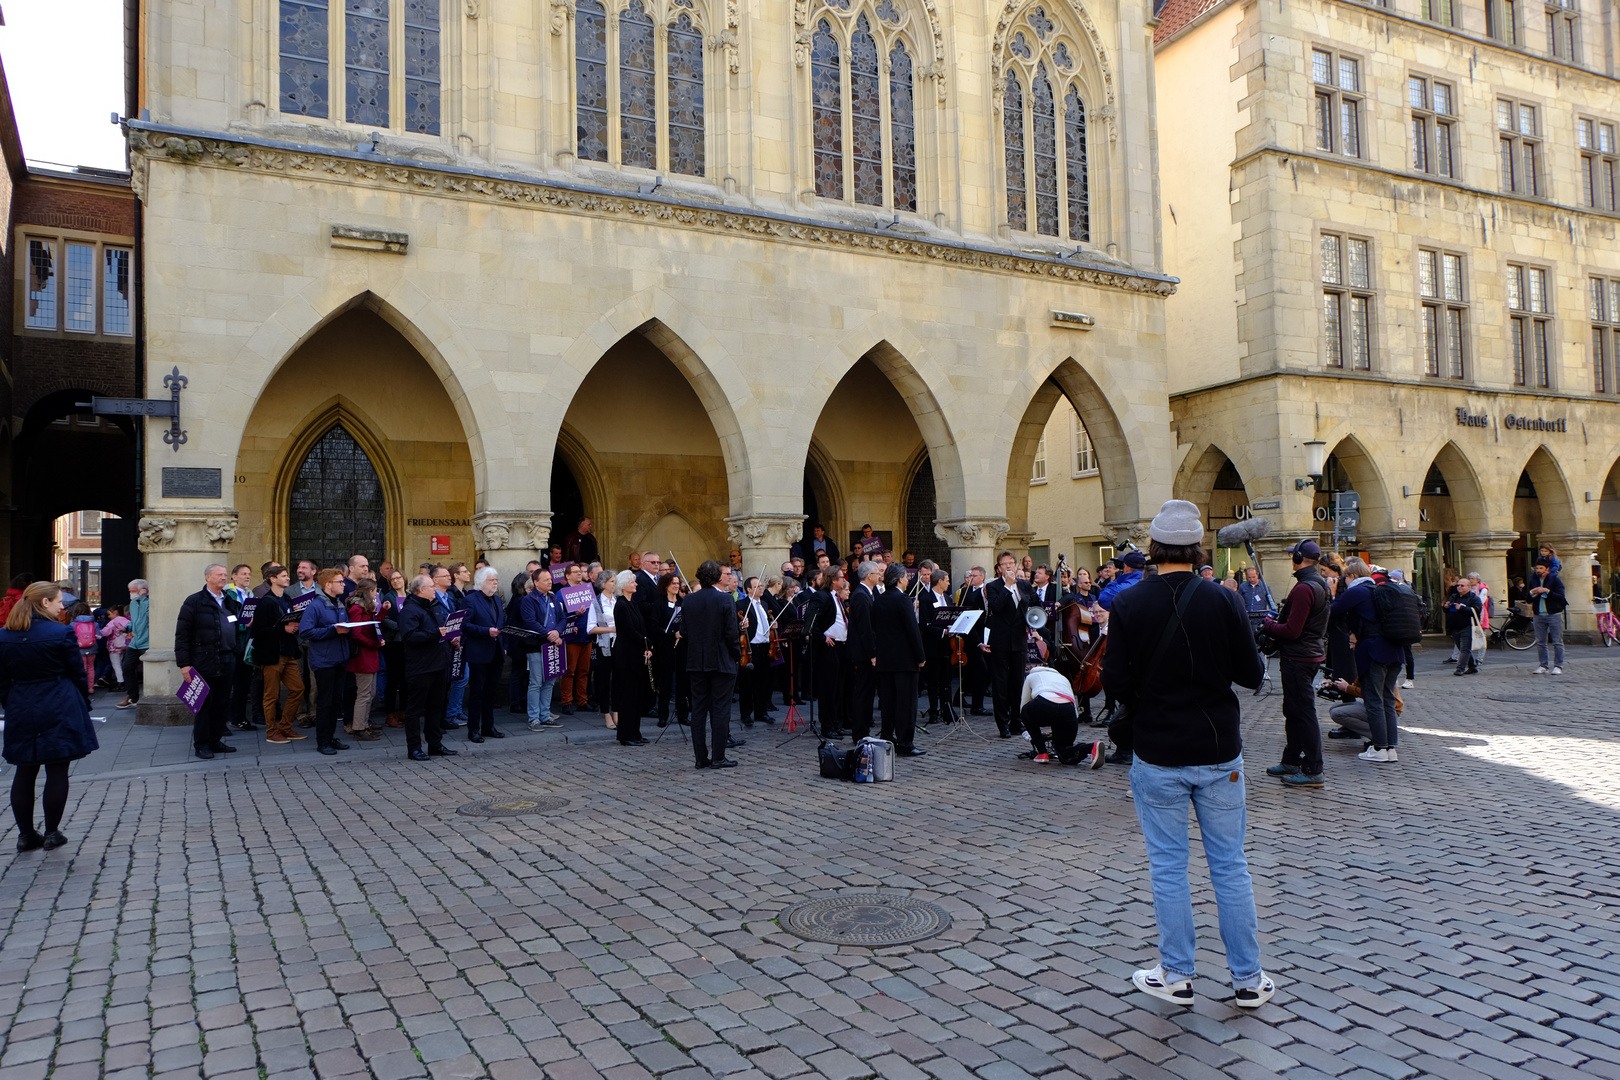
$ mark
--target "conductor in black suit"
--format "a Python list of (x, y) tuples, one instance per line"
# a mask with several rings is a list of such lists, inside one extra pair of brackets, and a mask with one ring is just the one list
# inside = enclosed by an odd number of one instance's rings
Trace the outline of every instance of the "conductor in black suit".
[(870, 735), (877, 687), (877, 649), (872, 618), (872, 614), (877, 595), (877, 586), (882, 577), (882, 565), (872, 561), (862, 561), (857, 570), (858, 580), (851, 589), (849, 604), (849, 654), (853, 667), (853, 697), (850, 727), (856, 742)]
[(735, 604), (730, 594), (715, 587), (721, 580), (721, 565), (708, 559), (697, 568), (698, 589), (680, 600), (683, 639), (687, 642), (687, 662), (692, 706), (691, 731), (697, 769), (734, 767), (737, 762), (724, 756), (728, 744), (731, 701), (740, 659), (740, 626)]
[(997, 558), (997, 578), (986, 585), (984, 593), (989, 639), (990, 678), (994, 712), (999, 734), (1004, 738), (1011, 737), (1018, 729), (1028, 630), (1024, 615), (1033, 599), (1032, 585), (1017, 579), (1017, 559), (1009, 552), (1002, 552)]
[(913, 746), (917, 711), (919, 672), (927, 661), (914, 602), (903, 590), (902, 585), (906, 578), (905, 567), (891, 564), (884, 574), (885, 591), (874, 601), (871, 618), (876, 650), (877, 689), (882, 719), (882, 737), (895, 743), (897, 755), (903, 757), (922, 756), (925, 752)]

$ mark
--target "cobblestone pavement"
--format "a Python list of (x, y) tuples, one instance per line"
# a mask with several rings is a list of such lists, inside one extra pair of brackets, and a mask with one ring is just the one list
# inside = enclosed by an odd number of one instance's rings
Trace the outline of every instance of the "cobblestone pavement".
[[(108, 717), (108, 747), (77, 769), (64, 849), (0, 859), (0, 1075), (9, 1080), (106, 1076), (611, 1078), (678, 1077), (989, 1080), (1078, 1077), (1620, 1078), (1620, 931), (1615, 924), (1620, 793), (1620, 652), (1576, 649), (1565, 677), (1531, 677), (1528, 655), (1496, 655), (1481, 678), (1453, 679), (1431, 651), (1410, 693), (1399, 766), (1361, 764), (1351, 743), (1330, 742), (1327, 789), (1285, 792), (1259, 773), (1278, 753), (1280, 696), (1246, 699), (1252, 856), (1266, 965), (1281, 991), (1254, 1015), (1231, 1008), (1208, 883), (1194, 858), (1202, 965), (1197, 1007), (1179, 1011), (1130, 990), (1129, 972), (1157, 958), (1144, 853), (1121, 767), (1091, 772), (1014, 760), (1019, 745), (959, 730), (925, 736), (928, 758), (898, 762), (896, 784), (863, 786), (818, 780), (808, 738), (783, 747), (756, 728), (731, 772), (696, 772), (673, 731), (658, 747), (623, 750), (587, 727), (484, 744), (421, 766), (379, 742), (330, 760), (273, 746), (229, 760), (129, 771), (142, 748), (185, 746), (186, 730), (128, 729), (127, 713)], [(955, 919), (943, 936), (877, 952), (801, 942), (772, 921), (795, 899), (880, 888), (936, 902)], [(477, 820), (455, 812), (474, 799), (525, 794), (563, 796), (566, 807), (541, 816)]]

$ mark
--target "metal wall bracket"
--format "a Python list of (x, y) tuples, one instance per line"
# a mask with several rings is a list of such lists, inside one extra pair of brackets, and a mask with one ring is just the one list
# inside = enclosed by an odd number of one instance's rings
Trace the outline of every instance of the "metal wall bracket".
[(163, 434), (163, 440), (177, 452), (182, 444), (187, 441), (187, 432), (180, 427), (180, 393), (188, 384), (188, 378), (181, 375), (176, 365), (170, 374), (164, 376), (164, 385), (170, 392), (170, 399), (108, 398), (93, 396), (87, 405), (95, 415), (122, 416), (165, 417), (170, 419), (170, 429)]

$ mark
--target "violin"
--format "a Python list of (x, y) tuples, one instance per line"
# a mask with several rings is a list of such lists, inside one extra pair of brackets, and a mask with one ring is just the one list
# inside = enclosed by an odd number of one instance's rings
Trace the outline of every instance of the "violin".
[(782, 662), (781, 650), (781, 642), (774, 624), (769, 631), (769, 649), (768, 653), (770, 662), (774, 665), (778, 664)]
[(967, 658), (964, 638), (959, 635), (951, 635), (950, 640), (950, 657), (949, 662), (951, 666), (962, 666), (966, 664)]

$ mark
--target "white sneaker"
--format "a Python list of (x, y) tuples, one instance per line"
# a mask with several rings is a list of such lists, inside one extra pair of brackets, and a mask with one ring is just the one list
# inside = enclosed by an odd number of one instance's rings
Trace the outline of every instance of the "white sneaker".
[(1414, 688), (1414, 680), (1408, 679), (1402, 683), (1402, 689), (1410, 689)]
[(1399, 761), (1397, 748), (1391, 747), (1385, 750), (1386, 758), (1386, 763), (1396, 763)]
[(1135, 971), (1131, 979), (1137, 988), (1153, 997), (1181, 1006), (1191, 1006), (1195, 1001), (1191, 980), (1167, 981), (1161, 965), (1153, 968)]
[(1563, 674), (1561, 667), (1556, 667), (1551, 669), (1551, 674), (1555, 675), (1559, 675)]
[(1545, 666), (1539, 666), (1535, 669), (1533, 669), (1532, 674), (1545, 674), (1549, 671)]
[(1236, 991), (1234, 1003), (1237, 1007), (1249, 1009), (1258, 1008), (1268, 1002), (1275, 994), (1276, 988), (1269, 976), (1262, 972), (1260, 976), (1260, 982), (1257, 987), (1242, 989)]
[(1371, 747), (1356, 756), (1361, 760), (1369, 762), (1382, 763), (1389, 761), (1386, 750)]

